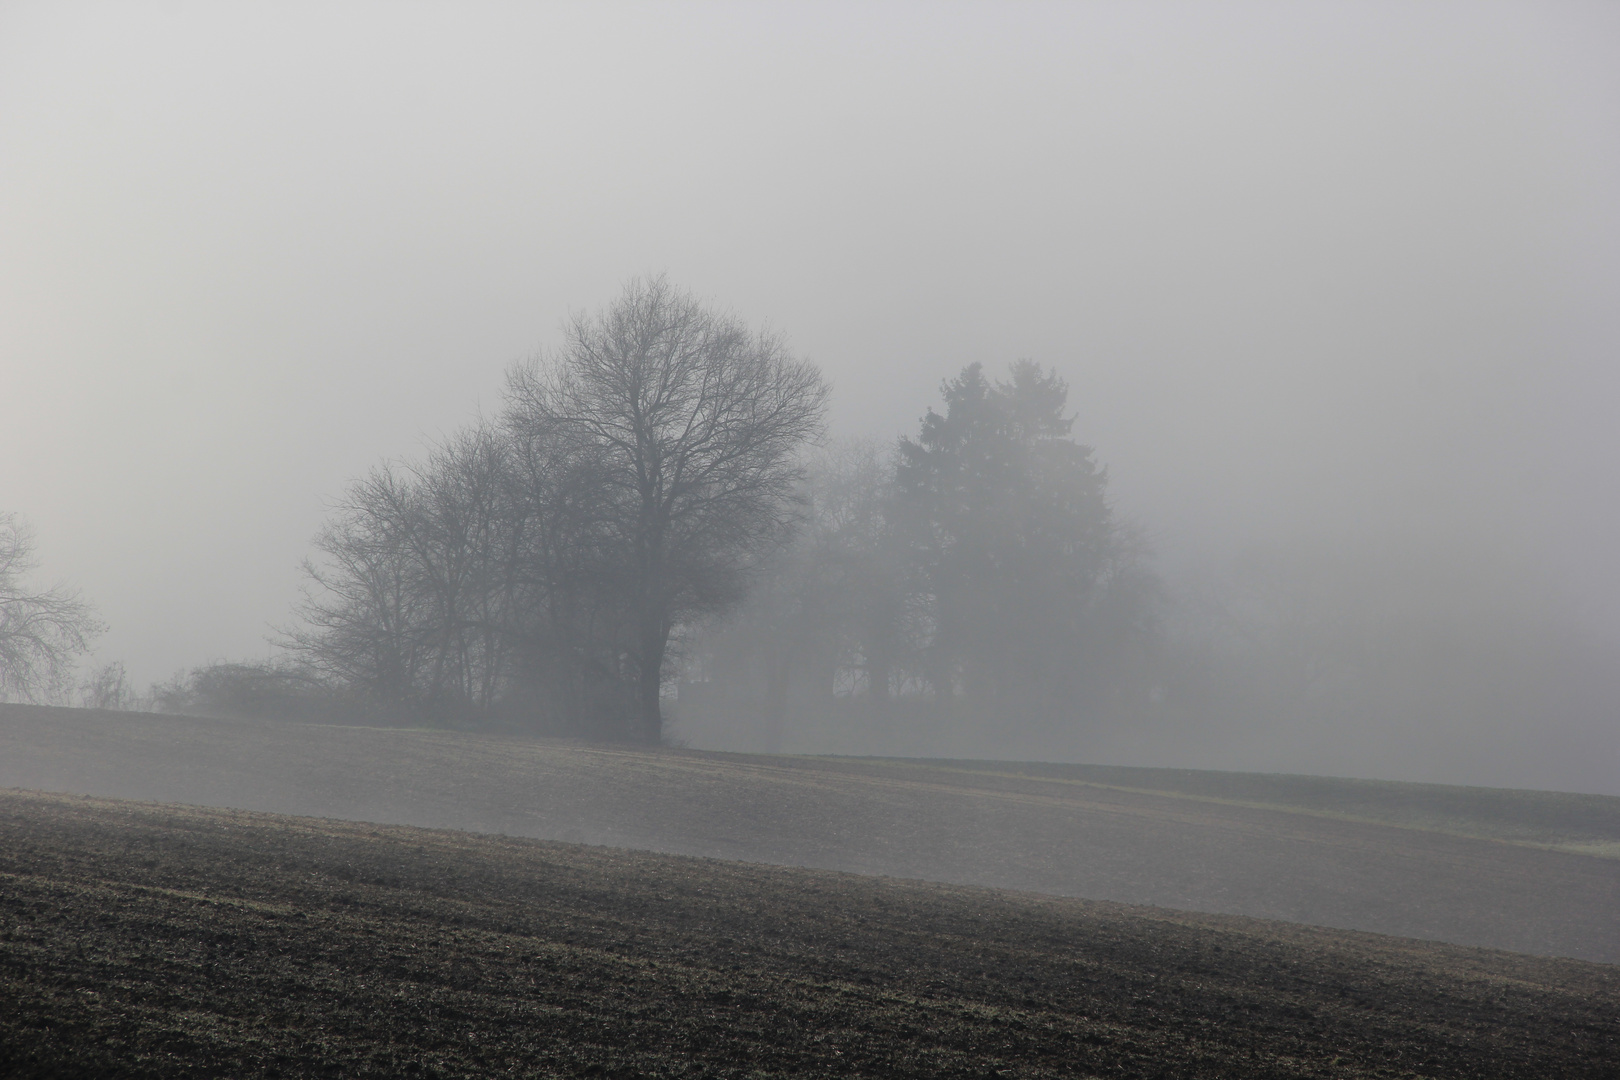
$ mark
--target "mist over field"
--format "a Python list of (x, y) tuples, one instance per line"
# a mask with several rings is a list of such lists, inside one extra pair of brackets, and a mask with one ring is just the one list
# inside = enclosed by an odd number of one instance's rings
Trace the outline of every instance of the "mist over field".
[(906, 711), (908, 688), (956, 686), (920, 661), (892, 660), (894, 711), (867, 708), (872, 657), (820, 659), (821, 683), (736, 675), (732, 696), (692, 689), (783, 624), (758, 589), (704, 624), (668, 685), (668, 736), (698, 748), (996, 758), (1321, 774), (1620, 794), (1620, 307), (1620, 14), (1604, 4), (650, 6), (241, 8), (9, 3), (0, 11), (0, 509), (32, 524), (40, 585), (70, 579), (107, 624), (84, 671), (120, 661), (138, 690), (213, 661), (276, 661), (307, 581), (299, 567), (352, 490), (379, 462), (420, 463), (480, 419), (495, 424), (514, 409), (509, 371), (566, 348), (568, 319), (607, 312), (632, 280), (668, 282), (817, 367), (831, 386), (821, 459), (867, 446), (881, 466), (973, 363), (993, 385), (1025, 358), (1064, 383), (1067, 430), (1042, 437), (1090, 446), (1115, 536), (1097, 580), (1138, 565), (1158, 583), (1149, 642), (1086, 684), (1084, 710), (1003, 695), (1004, 713), (972, 706), (972, 648), (963, 646), (961, 708)]

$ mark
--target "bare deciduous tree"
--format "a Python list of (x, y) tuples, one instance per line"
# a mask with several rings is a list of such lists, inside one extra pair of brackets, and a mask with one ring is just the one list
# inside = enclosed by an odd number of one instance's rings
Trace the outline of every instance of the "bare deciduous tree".
[(314, 542), (322, 561), (307, 560), (304, 567), (312, 588), (299, 613), (306, 625), (288, 634), (288, 645), (326, 675), (384, 705), (398, 707), (410, 704), (421, 659), (419, 627), (424, 600), (417, 589), (417, 569), (411, 565), (409, 538), (411, 491), (396, 469), (385, 464), (354, 485)]
[(120, 661), (112, 661), (93, 671), (79, 689), (79, 703), (82, 708), (99, 710), (128, 711), (136, 704), (136, 696), (129, 682), (124, 664)]
[(28, 700), (59, 700), (72, 686), (74, 660), (88, 650), (89, 641), (104, 628), (77, 591), (61, 584), (36, 592), (24, 580), (35, 567), (33, 531), (12, 513), (0, 513), (0, 696), (16, 695)]
[(635, 673), (640, 737), (656, 742), (662, 735), (661, 690), (670, 633), (679, 622), (721, 609), (738, 598), (752, 562), (786, 538), (796, 517), (791, 498), (799, 475), (794, 452), (820, 429), (829, 388), (815, 366), (794, 357), (780, 339), (708, 308), (661, 277), (630, 283), (617, 303), (595, 317), (576, 316), (558, 354), (514, 369), (509, 380), (509, 424), (515, 432), (544, 438), (569, 458), (592, 462), (609, 503), (603, 539), (614, 547), (611, 562), (623, 576), (632, 621), (626, 653)]
[(301, 610), (306, 626), (286, 635), (286, 643), (316, 671), (393, 709), (424, 710), (444, 719), (460, 714), (488, 715), (507, 671), (518, 596), (513, 575), (526, 518), (511, 502), (511, 456), (495, 432), (476, 427), (444, 441), (422, 464), (383, 465), (352, 487), (315, 543), (323, 561), (305, 565), (314, 589)]

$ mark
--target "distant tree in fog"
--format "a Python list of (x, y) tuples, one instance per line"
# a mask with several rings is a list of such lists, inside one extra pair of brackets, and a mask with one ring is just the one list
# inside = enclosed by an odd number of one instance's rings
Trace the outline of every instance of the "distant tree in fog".
[(817, 725), (844, 709), (856, 726), (909, 717), (920, 731), (932, 720), (963, 719), (1004, 736), (1044, 724), (1061, 738), (1082, 720), (1095, 724), (1133, 717), (1155, 674), (1162, 589), (1140, 538), (1108, 505), (1106, 476), (1088, 448), (1071, 439), (1064, 383), (1032, 363), (1017, 363), (1007, 383), (992, 383), (976, 364), (944, 386), (945, 411), (928, 413), (916, 439), (902, 439), (890, 454), (871, 443), (839, 443), (806, 458), (805, 521), (794, 544), (769, 561), (748, 600), (733, 617), (693, 637), (682, 708), (752, 729), (763, 748), (776, 749), (795, 720)]
[(870, 440), (843, 440), (816, 449), (806, 456), (800, 494), (803, 520), (793, 543), (778, 550), (761, 567), (746, 601), (732, 617), (691, 635), (681, 699), (688, 708), (750, 715), (762, 729), (764, 747), (777, 750), (786, 732), (790, 700), (821, 711), (831, 707), (842, 679), (846, 691), (886, 700), (906, 655), (904, 574), (888, 518), (893, 466), (881, 445)]
[(305, 563), (312, 589), (300, 610), (304, 625), (287, 635), (287, 644), (315, 670), (389, 707), (442, 716), (487, 712), (507, 673), (510, 656), (515, 555), (525, 521), (511, 506), (513, 474), (506, 448), (494, 432), (476, 428), (444, 442), (421, 465), (382, 465), (351, 488), (315, 541), (322, 560)]
[(809, 572), (800, 587), (805, 596), (798, 605), (808, 625), (821, 628), (806, 634), (819, 643), (807, 652), (812, 685), (829, 694), (839, 669), (848, 673), (849, 691), (887, 700), (911, 653), (907, 640), (907, 568), (895, 534), (893, 518), (893, 462), (884, 448), (869, 440), (847, 440), (812, 454), (807, 463), (806, 499), (808, 511), (800, 545)]
[(569, 325), (564, 348), (546, 360), (517, 367), (510, 376), (507, 418), (512, 431), (552, 447), (561, 458), (593, 470), (599, 486), (598, 537), (629, 608), (624, 654), (635, 678), (638, 736), (651, 742), (662, 738), (661, 692), (671, 631), (681, 622), (712, 614), (738, 602), (757, 560), (787, 539), (798, 514), (790, 499), (799, 474), (795, 451), (820, 428), (829, 389), (816, 367), (792, 355), (781, 340), (706, 307), (660, 278), (630, 283), (617, 303), (595, 317), (579, 316)]
[(893, 513), (915, 572), (928, 633), (921, 650), (925, 671), (937, 694), (956, 696), (987, 710), (1010, 705), (1060, 717), (1096, 705), (1110, 682), (1126, 669), (1129, 650), (1152, 635), (1158, 584), (1146, 568), (1142, 543), (1114, 517), (1106, 496), (1107, 478), (1089, 448), (1069, 438), (1074, 418), (1065, 415), (1067, 385), (1030, 361), (1012, 364), (1010, 382), (991, 383), (977, 363), (943, 386), (945, 412), (929, 411), (916, 438), (900, 441)]
[(343, 721), (365, 714), (367, 703), (346, 693), (344, 687), (323, 678), (319, 672), (303, 664), (283, 662), (214, 662), (177, 674), (163, 683), (154, 684), (143, 698), (129, 698), (124, 706), (168, 714), (256, 720)]
[(121, 711), (131, 709), (136, 701), (136, 695), (129, 681), (123, 662), (113, 661), (95, 670), (80, 687), (79, 700), (80, 708)]
[(409, 537), (414, 493), (392, 465), (383, 465), (352, 487), (314, 542), (320, 560), (306, 560), (304, 569), (312, 588), (299, 612), (305, 623), (291, 634), (288, 645), (336, 680), (355, 687), (390, 706), (407, 705), (415, 695), (425, 601), (416, 588), (419, 576), (410, 562)]
[(26, 700), (58, 700), (71, 689), (75, 660), (88, 650), (90, 640), (104, 628), (77, 591), (61, 584), (41, 591), (27, 584), (26, 578), (36, 567), (33, 533), (12, 513), (0, 513), (0, 697), (19, 696)]

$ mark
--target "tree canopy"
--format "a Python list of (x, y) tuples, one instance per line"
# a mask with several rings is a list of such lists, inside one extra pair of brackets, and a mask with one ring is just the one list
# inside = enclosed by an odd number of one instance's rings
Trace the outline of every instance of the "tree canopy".
[(942, 387), (945, 412), (929, 411), (916, 438), (900, 440), (895, 482), (895, 512), (926, 601), (932, 632), (925, 651), (929, 676), (937, 685), (984, 704), (1074, 695), (1088, 666), (1087, 639), (1096, 637), (1098, 603), (1131, 555), (1106, 500), (1106, 474), (1095, 462), (1092, 449), (1069, 438), (1074, 419), (1065, 415), (1067, 385), (1030, 361), (1013, 363), (1009, 382), (991, 383), (976, 363)]

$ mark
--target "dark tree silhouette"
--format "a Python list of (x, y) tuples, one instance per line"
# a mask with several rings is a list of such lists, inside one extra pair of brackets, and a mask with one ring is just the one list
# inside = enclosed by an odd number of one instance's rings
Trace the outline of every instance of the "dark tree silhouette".
[(1015, 705), (1027, 711), (1073, 715), (1092, 697), (1111, 648), (1148, 622), (1151, 581), (1139, 564), (1140, 547), (1114, 518), (1106, 496), (1107, 478), (1089, 448), (1069, 438), (1074, 418), (1065, 415), (1067, 385), (1031, 361), (1013, 363), (1010, 382), (991, 383), (977, 363), (943, 386), (945, 412), (929, 412), (916, 439), (902, 439), (896, 473), (895, 512), (924, 601), (929, 632), (924, 652), (926, 671), (937, 692), (961, 697), (981, 708)]
[(629, 605), (628, 661), (635, 672), (639, 737), (655, 742), (662, 737), (661, 690), (670, 633), (679, 622), (721, 610), (739, 599), (752, 563), (786, 538), (796, 517), (791, 498), (799, 474), (794, 452), (819, 430), (829, 390), (816, 367), (793, 356), (781, 340), (704, 306), (660, 277), (630, 283), (617, 303), (595, 317), (576, 317), (560, 352), (510, 373), (508, 421), (512, 430), (548, 444), (566, 460), (589, 462), (607, 499), (603, 535)]

